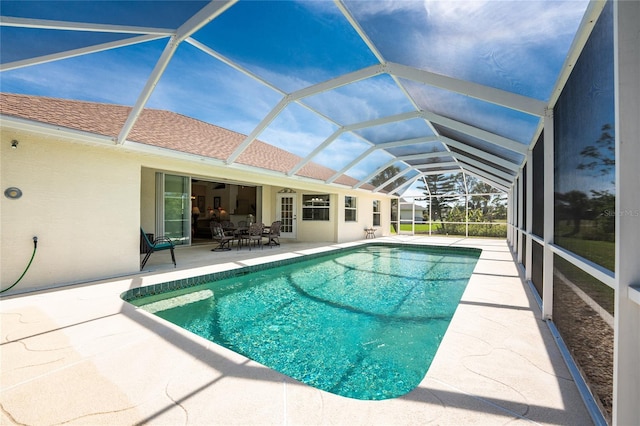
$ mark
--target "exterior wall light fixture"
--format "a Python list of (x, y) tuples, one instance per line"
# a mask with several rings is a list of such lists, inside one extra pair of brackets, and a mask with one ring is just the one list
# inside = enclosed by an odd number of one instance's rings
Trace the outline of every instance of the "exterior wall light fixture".
[(4, 192), (4, 194), (7, 198), (12, 199), (18, 199), (22, 196), (22, 192), (19, 188), (15, 187), (8, 187)]

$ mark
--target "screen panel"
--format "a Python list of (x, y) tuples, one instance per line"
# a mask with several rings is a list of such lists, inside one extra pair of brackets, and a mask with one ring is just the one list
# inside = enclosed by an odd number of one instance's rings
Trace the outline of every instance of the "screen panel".
[(612, 2), (608, 2), (603, 11), (563, 90), (554, 110), (555, 167), (555, 208), (554, 239), (556, 244), (610, 270), (615, 271), (615, 137), (613, 31)]

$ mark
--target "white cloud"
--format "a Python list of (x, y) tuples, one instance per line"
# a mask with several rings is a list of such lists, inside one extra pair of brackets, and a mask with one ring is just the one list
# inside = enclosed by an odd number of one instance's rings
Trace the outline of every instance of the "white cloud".
[(363, 152), (371, 146), (367, 143), (349, 133), (343, 133), (342, 135), (322, 151), (313, 161), (338, 171), (351, 162)]
[(471, 1), (426, 0), (422, 2), (360, 1), (347, 3), (387, 60), (403, 63), (439, 73), (482, 83), (531, 96), (546, 98), (558, 72), (588, 2), (584, 0), (556, 1), (475, 0)]
[(412, 13), (410, 14), (424, 12), (424, 4), (420, 1), (407, 1), (387, 0), (365, 1), (355, 0), (357, 1), (347, 1), (345, 2), (348, 8), (359, 16), (367, 18), (394, 13), (401, 11)]
[(306, 109), (296, 104), (291, 104), (281, 112), (278, 116), (265, 130), (258, 138), (266, 142), (284, 149), (295, 154), (305, 157), (317, 146), (321, 143), (331, 134), (335, 131), (335, 126), (317, 116)]
[(153, 62), (149, 62), (149, 58), (153, 59), (154, 46), (149, 50), (136, 46), (91, 54), (3, 72), (2, 77), (3, 91), (13, 88), (17, 93), (28, 93), (37, 95), (131, 105), (135, 103), (153, 67)]
[(149, 106), (157, 108), (168, 109), (224, 127), (245, 134), (250, 133), (261, 120), (278, 102), (283, 97), (269, 88), (240, 72), (188, 45), (183, 45), (178, 50), (162, 77), (149, 102)]
[(378, 150), (373, 152), (360, 162), (350, 169), (346, 171), (346, 174), (355, 178), (360, 179), (364, 178), (375, 171), (379, 167), (387, 162), (393, 158), (387, 153), (383, 151)]
[(584, 12), (586, 2), (512, 1), (425, 1), (425, 10), (428, 17), (429, 32), (417, 31), (416, 39), (422, 40), (422, 47), (453, 60), (469, 55), (475, 58), (474, 51), (486, 52), (490, 49), (499, 48), (501, 52), (509, 52), (511, 56), (504, 59), (519, 60), (519, 53), (526, 53), (527, 49), (536, 46), (546, 46), (552, 49), (556, 47), (558, 39), (572, 36)]
[(330, 91), (306, 98), (304, 101), (318, 110), (333, 118), (343, 125), (351, 124), (378, 118), (384, 116), (397, 114), (414, 109), (404, 94), (389, 76), (381, 75), (349, 84)]

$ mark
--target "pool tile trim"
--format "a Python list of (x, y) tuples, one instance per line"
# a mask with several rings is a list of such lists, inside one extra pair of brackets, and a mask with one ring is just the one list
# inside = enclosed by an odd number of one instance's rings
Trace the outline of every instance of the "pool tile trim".
[(332, 248), (334, 249), (307, 254), (289, 258), (245, 266), (238, 268), (222, 271), (144, 286), (133, 288), (123, 292), (120, 296), (124, 301), (129, 302), (146, 297), (160, 295), (168, 292), (190, 288), (210, 282), (231, 278), (276, 267), (283, 266), (333, 254), (356, 250), (362, 247), (369, 246), (406, 247), (435, 252), (451, 252), (475, 254), (479, 257), (482, 250), (477, 248), (463, 247), (448, 247), (432, 245), (401, 243), (391, 243), (375, 242)]

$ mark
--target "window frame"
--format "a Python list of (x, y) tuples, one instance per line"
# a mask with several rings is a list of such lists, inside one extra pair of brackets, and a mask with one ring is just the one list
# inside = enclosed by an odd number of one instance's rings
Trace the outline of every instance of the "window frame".
[(380, 209), (381, 201), (379, 200), (373, 200), (372, 203), (372, 226), (380, 226), (381, 222), (381, 207)]
[(357, 222), (357, 197), (345, 195), (344, 200), (344, 222)]
[(330, 211), (331, 203), (330, 194), (302, 194), (302, 221), (330, 221)]

